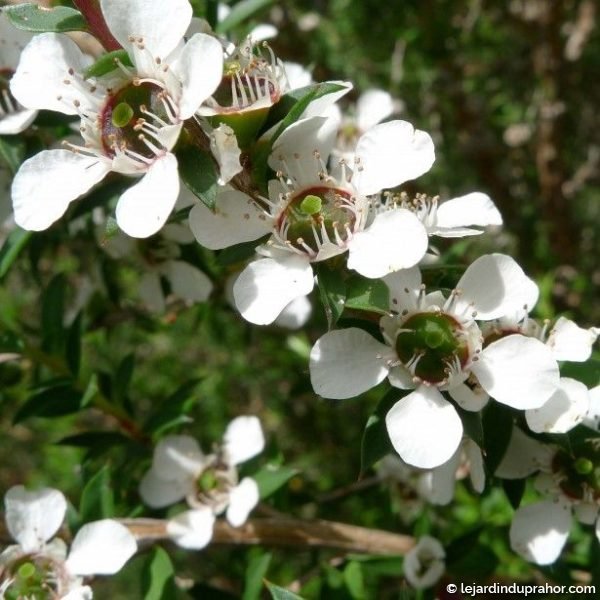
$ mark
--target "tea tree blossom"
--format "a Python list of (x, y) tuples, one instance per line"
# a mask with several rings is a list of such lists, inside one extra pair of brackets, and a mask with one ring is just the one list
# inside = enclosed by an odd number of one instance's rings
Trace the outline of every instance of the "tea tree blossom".
[(56, 598), (66, 600), (89, 600), (92, 596), (91, 588), (83, 585), (83, 577), (98, 574), (115, 574), (137, 550), (136, 540), (126, 527), (116, 521), (107, 519), (86, 524), (77, 533), (68, 551), (64, 542), (57, 538), (52, 539), (62, 524), (68, 506), (63, 494), (57, 490), (46, 488), (33, 492), (28, 491), (22, 486), (14, 486), (5, 495), (6, 524), (9, 532), (17, 543), (5, 549), (0, 556), (0, 596), (8, 600), (15, 600), (23, 598)]
[(17, 100), (29, 109), (46, 109), (81, 117), (82, 146), (67, 144), (67, 149), (42, 151), (22, 165), (13, 182), (12, 195), (16, 222), (23, 228), (36, 231), (45, 229), (64, 214), (71, 201), (81, 196), (112, 171), (142, 178), (120, 196), (116, 209), (117, 223), (124, 232), (133, 237), (147, 237), (160, 229), (168, 217), (179, 194), (178, 161), (171, 151), (177, 141), (184, 121), (191, 118), (199, 107), (216, 89), (222, 77), (222, 49), (218, 41), (205, 34), (196, 34), (184, 44), (183, 37), (192, 16), (192, 10), (187, 0), (177, 0), (167, 3), (156, 0), (133, 0), (126, 2), (101, 0), (102, 12), (110, 31), (128, 53), (133, 66), (119, 65), (119, 69), (105, 76), (85, 78), (85, 72), (92, 62), (66, 35), (44, 33), (34, 38), (25, 49), (16, 72), (11, 81), (11, 90)]
[(30, 33), (19, 30), (12, 26), (5, 15), (0, 12), (0, 135), (18, 134), (31, 125), (37, 115), (37, 110), (24, 108), (13, 96), (9, 86), (11, 78), (17, 66), (21, 52), (32, 37)]
[(468, 411), (480, 410), (490, 396), (499, 402), (518, 409), (539, 408), (556, 390), (559, 383), (558, 366), (548, 347), (538, 340), (515, 334), (484, 344), (484, 339), (475, 319), (482, 321), (494, 319), (537, 301), (538, 289), (512, 258), (504, 255), (494, 254), (481, 257), (469, 266), (448, 298), (437, 292), (426, 294), (418, 268), (400, 271), (384, 279), (390, 289), (390, 316), (381, 317), (380, 325), (385, 344), (379, 342), (361, 329), (353, 328), (329, 332), (320, 338), (311, 350), (310, 371), (314, 390), (324, 397), (338, 399), (353, 397), (371, 388), (387, 378), (392, 385), (401, 389), (416, 389), (397, 402), (386, 415), (386, 426), (393, 446), (405, 462), (418, 467), (433, 468), (449, 460), (456, 450), (463, 434), (462, 424), (455, 409), (441, 392), (446, 390), (454, 401)]
[(430, 536), (422, 536), (418, 541), (416, 545), (408, 552), (404, 558), (404, 574), (407, 580), (414, 588), (420, 589), (433, 586), (442, 576), (445, 570), (445, 552), (440, 542), (436, 539)]
[(172, 518), (168, 524), (168, 532), (177, 544), (186, 548), (201, 548), (210, 543), (215, 517), (225, 511), (228, 522), (235, 527), (242, 525), (250, 512), (258, 502), (259, 494), (256, 482), (248, 476), (239, 482), (236, 466), (260, 453), (264, 446), (264, 438), (259, 420), (251, 415), (234, 419), (227, 427), (222, 444), (211, 454), (204, 454), (195, 439), (184, 435), (166, 436), (156, 447), (151, 468), (140, 482), (140, 493), (145, 503), (152, 508), (162, 508), (185, 499), (191, 509)]

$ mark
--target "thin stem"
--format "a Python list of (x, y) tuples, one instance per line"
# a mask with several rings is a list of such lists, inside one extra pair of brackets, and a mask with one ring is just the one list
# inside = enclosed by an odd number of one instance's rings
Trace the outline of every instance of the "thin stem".
[(98, 0), (73, 0), (75, 5), (83, 15), (87, 22), (91, 33), (97, 38), (107, 51), (121, 50), (121, 46), (111, 33), (102, 14)]

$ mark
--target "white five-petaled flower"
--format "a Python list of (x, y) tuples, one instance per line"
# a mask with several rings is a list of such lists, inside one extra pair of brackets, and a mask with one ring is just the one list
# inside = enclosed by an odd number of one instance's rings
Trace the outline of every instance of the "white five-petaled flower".
[(38, 593), (50, 590), (58, 600), (89, 600), (92, 596), (91, 588), (82, 584), (84, 576), (117, 573), (137, 549), (135, 538), (126, 527), (114, 520), (107, 519), (86, 524), (77, 533), (68, 552), (65, 544), (58, 538), (52, 539), (62, 524), (67, 507), (66, 499), (60, 491), (48, 488), (29, 493), (23, 486), (14, 486), (5, 495), (6, 524), (9, 532), (18, 544), (8, 547), (0, 556), (0, 597), (4, 598), (7, 593), (20, 598), (38, 597)]
[(253, 479), (246, 477), (238, 482), (238, 474), (236, 466), (260, 453), (264, 447), (264, 438), (259, 419), (253, 416), (242, 416), (233, 420), (227, 427), (222, 444), (211, 454), (204, 454), (193, 437), (182, 435), (168, 436), (159, 442), (155, 450), (151, 469), (146, 473), (140, 485), (140, 493), (145, 503), (152, 508), (162, 508), (185, 499), (191, 509), (168, 520), (167, 531), (176, 543), (184, 548), (199, 549), (204, 547), (211, 541), (215, 516), (225, 511), (228, 522), (233, 526), (241, 526), (259, 500), (258, 486)]
[(185, 120), (192, 118), (201, 103), (214, 92), (222, 77), (222, 50), (219, 42), (206, 34), (196, 34), (184, 44), (183, 37), (192, 16), (192, 10), (188, 0), (101, 0), (102, 12), (111, 32), (128, 53), (132, 67), (118, 63), (119, 69), (105, 76), (86, 79), (85, 72), (92, 62), (67, 36), (47, 32), (34, 38), (25, 49), (11, 84), (12, 93), (21, 104), (32, 109), (47, 109), (81, 117), (81, 133), (84, 141), (81, 146), (67, 145), (68, 149), (42, 151), (22, 165), (13, 182), (12, 195), (16, 223), (28, 230), (44, 230), (63, 215), (71, 201), (81, 196), (111, 171), (143, 178), (120, 196), (116, 209), (116, 219), (120, 228), (132, 237), (148, 237), (160, 229), (170, 214), (179, 193), (178, 164), (172, 151)]
[(493, 254), (481, 257), (469, 266), (447, 300), (440, 291), (426, 294), (418, 268), (400, 271), (384, 278), (390, 290), (390, 316), (382, 317), (380, 324), (385, 343), (379, 342), (362, 329), (354, 328), (329, 332), (320, 338), (311, 350), (310, 371), (313, 389), (324, 397), (338, 399), (353, 397), (375, 386), (387, 377), (393, 386), (405, 390), (417, 388), (397, 402), (386, 415), (386, 426), (393, 446), (405, 462), (421, 468), (432, 468), (447, 462), (457, 449), (463, 434), (462, 423), (454, 406), (440, 393), (446, 389), (454, 401), (466, 410), (477, 411), (484, 406), (490, 396), (499, 402), (521, 410), (539, 407), (555, 392), (559, 384), (558, 366), (548, 347), (538, 340), (517, 333), (485, 343), (476, 321), (496, 319), (523, 306), (536, 304), (538, 289), (514, 260), (506, 255)]
[(17, 66), (22, 50), (31, 39), (32, 34), (19, 30), (12, 26), (4, 13), (0, 12), (0, 135), (18, 134), (26, 129), (34, 120), (37, 114), (37, 110), (24, 108), (12, 95), (9, 86), (10, 80)]
[(414, 588), (420, 589), (433, 586), (442, 576), (445, 570), (445, 558), (446, 554), (442, 545), (438, 540), (430, 536), (425, 535), (419, 539), (416, 545), (408, 552), (404, 558), (404, 574), (407, 580)]
[(600, 478), (598, 468), (600, 461), (600, 447), (597, 439), (590, 439), (573, 450), (554, 449), (539, 466), (542, 471), (536, 478), (535, 487), (544, 495), (546, 499), (519, 508), (514, 515), (510, 530), (511, 547), (525, 559), (540, 565), (551, 564), (558, 558), (567, 540), (574, 518), (583, 524), (593, 526), (596, 536), (600, 542)]
[(348, 266), (367, 277), (378, 277), (397, 269), (412, 266), (420, 260), (427, 248), (427, 234), (417, 217), (410, 210), (400, 209), (371, 217), (369, 196), (419, 176), (429, 169), (434, 159), (433, 143), (428, 134), (414, 129), (408, 122), (397, 121), (377, 126), (360, 138), (356, 150), (360, 162), (353, 171), (342, 164), (339, 177), (328, 174), (325, 162), (332, 148), (332, 132), (323, 129), (327, 119), (313, 116), (289, 127), (275, 142), (270, 161), (272, 167), (279, 170), (279, 179), (269, 182), (269, 197), (262, 208), (242, 192), (226, 191), (218, 197), (216, 213), (198, 205), (190, 212), (190, 225), (198, 241), (209, 248), (218, 249), (271, 234), (269, 241), (258, 251), (266, 257), (249, 264), (233, 287), (236, 304), (245, 319), (258, 324), (272, 323), (285, 306), (295, 298), (309, 293), (313, 287), (312, 264), (349, 251)]

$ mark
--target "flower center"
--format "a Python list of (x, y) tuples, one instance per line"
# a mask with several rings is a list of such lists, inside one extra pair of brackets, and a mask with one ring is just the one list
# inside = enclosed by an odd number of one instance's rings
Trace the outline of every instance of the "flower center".
[[(10, 582), (7, 586), (2, 597), (6, 600), (21, 600), (25, 598), (33, 600), (53, 600), (61, 597), (60, 582), (56, 575), (55, 569), (56, 565), (53, 560), (42, 555), (26, 555), (8, 566), (7, 571), (3, 578)], [(0, 582), (0, 588), (7, 584)]]
[(600, 446), (589, 441), (578, 454), (576, 458), (560, 450), (555, 456), (552, 463), (552, 469), (559, 479), (559, 486), (565, 495), (574, 499), (600, 502)]
[(350, 193), (341, 189), (322, 186), (306, 189), (293, 197), (279, 217), (277, 223), (277, 229), (281, 237), (290, 245), (313, 256), (317, 254), (324, 243), (331, 243), (340, 246), (346, 242), (351, 235), (357, 220), (357, 213), (354, 201)]
[(103, 149), (110, 158), (114, 157), (118, 151), (129, 151), (147, 158), (154, 158), (155, 154), (143, 131), (153, 127), (148, 121), (148, 117), (153, 121), (160, 119), (168, 121), (170, 117), (166, 109), (166, 92), (158, 85), (148, 82), (132, 83), (119, 90), (109, 99), (101, 115), (101, 128)]
[(400, 360), (417, 377), (422, 381), (434, 384), (441, 384), (445, 382), (453, 367), (459, 365), (464, 367), (469, 355), (468, 343), (463, 335), (463, 328), (452, 316), (445, 314), (419, 313), (410, 317), (403, 323), (396, 339), (396, 351)]

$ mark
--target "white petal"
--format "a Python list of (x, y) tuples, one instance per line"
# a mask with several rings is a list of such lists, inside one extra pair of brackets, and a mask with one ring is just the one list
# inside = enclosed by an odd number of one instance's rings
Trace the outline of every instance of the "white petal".
[(272, 323), (289, 303), (296, 298), (306, 295), (312, 291), (314, 284), (313, 272), (310, 263), (303, 257), (291, 255), (287, 258), (275, 260), (270, 258), (260, 259), (249, 264), (240, 275), (234, 284), (233, 291), (236, 306), (244, 318), (251, 323), (262, 325)]
[(417, 309), (417, 300), (422, 282), (420, 270), (416, 266), (411, 268), (399, 270), (384, 277), (384, 280), (390, 292), (390, 309), (401, 314), (404, 310), (413, 311)]
[(488, 394), (486, 393), (478, 387), (471, 389), (468, 385), (461, 383), (448, 390), (451, 397), (461, 408), (468, 411), (477, 412), (483, 409), (487, 405), (489, 398)]
[[(42, 33), (33, 38), (22, 53), (18, 68), (10, 82), (11, 91), (16, 100), (23, 106), (29, 109), (47, 109), (70, 115), (78, 114), (80, 110), (96, 108), (92, 95), (81, 90), (82, 86), (64, 83), (74, 77), (69, 74), (69, 69), (73, 69), (76, 77), (92, 63), (91, 57), (86, 56), (72, 40), (64, 35), (52, 33)], [(79, 109), (74, 105), (79, 102)]]
[(456, 450), (461, 440), (463, 431), (461, 420), (452, 405), (446, 401), (436, 388), (421, 386), (400, 400), (392, 407), (386, 416), (386, 426), (391, 443), (402, 459), (409, 464), (422, 468), (430, 468), (438, 466), (449, 460)]
[(256, 506), (259, 500), (259, 490), (257, 484), (253, 479), (246, 477), (235, 487), (230, 491), (229, 504), (226, 515), (227, 521), (234, 527), (239, 527), (245, 523), (251, 510)]
[(10, 135), (17, 134), (25, 130), (35, 119), (38, 113), (37, 110), (24, 109), (13, 113), (9, 113), (4, 116), (0, 117), (0, 135)]
[(561, 316), (556, 322), (549, 335), (547, 342), (557, 360), (564, 360), (578, 362), (583, 362), (589, 359), (592, 351), (592, 347), (596, 340), (598, 334), (596, 330), (582, 328), (572, 321)]
[(477, 319), (488, 320), (510, 315), (527, 307), (526, 313), (534, 306), (540, 293), (534, 281), (527, 277), (519, 265), (510, 256), (499, 254), (489, 254), (481, 257), (474, 261), (467, 269), (455, 288), (462, 291), (456, 303), (456, 313), (470, 314), (473, 310), (477, 311)]
[(304, 66), (298, 63), (286, 61), (284, 61), (284, 66), (286, 77), (292, 90), (307, 86), (314, 82), (310, 71)]
[[(499, 225), (503, 223), (501, 215), (490, 197), (486, 194), (479, 192), (474, 192), (469, 194), (442, 202), (439, 206), (436, 213), (435, 228), (449, 229), (460, 228), (467, 226), (478, 226)], [(430, 232), (435, 234), (444, 236), (444, 232)]]
[(179, 118), (184, 120), (190, 118), (196, 111), (202, 102), (212, 95), (221, 81), (223, 74), (223, 48), (216, 38), (202, 33), (198, 33), (191, 37), (182, 50), (172, 67), (182, 84), (181, 97), (179, 101)]
[(485, 487), (485, 472), (482, 453), (478, 445), (470, 439), (467, 439), (464, 444), (465, 450), (469, 464), (469, 473), (471, 482), (474, 489), (477, 493), (482, 493)]
[(414, 587), (419, 589), (433, 586), (441, 577), (445, 570), (445, 552), (440, 542), (436, 539), (429, 536), (422, 536), (415, 546), (407, 553), (404, 559), (404, 574), (408, 582)]
[(275, 325), (288, 329), (296, 330), (302, 327), (308, 320), (312, 313), (312, 304), (307, 296), (301, 296), (289, 303), (280, 314), (274, 322)]
[(16, 224), (27, 230), (40, 231), (46, 229), (63, 215), (72, 201), (86, 192), (103, 178), (110, 170), (107, 164), (95, 157), (86, 156), (66, 150), (47, 150), (39, 153), (22, 164), (13, 181), (11, 192)]
[(162, 508), (176, 503), (183, 499), (189, 493), (193, 483), (191, 479), (164, 479), (153, 467), (143, 477), (139, 486), (139, 493), (144, 503), (151, 508)]
[(573, 506), (573, 513), (576, 519), (581, 523), (588, 525), (594, 525), (598, 518), (599, 508), (595, 502), (596, 501), (589, 502), (581, 501)]
[(167, 532), (174, 542), (180, 546), (187, 549), (201, 549), (208, 545), (212, 538), (215, 516), (209, 508), (203, 508), (184, 512), (171, 519), (167, 523)]
[(589, 390), (590, 405), (588, 411), (584, 420), (584, 424), (594, 429), (600, 429), (600, 385)]
[(260, 420), (254, 416), (241, 416), (232, 420), (229, 424), (225, 432), (223, 441), (228, 460), (232, 464), (236, 465), (246, 461), (260, 453), (264, 448), (265, 442)]
[(207, 459), (201, 450), (196, 440), (190, 436), (184, 435), (170, 435), (162, 439), (157, 445), (154, 451), (153, 460), (153, 468), (158, 476), (167, 481), (185, 481), (198, 475), (203, 469)]
[(46, 488), (37, 491), (29, 492), (23, 486), (19, 485), (9, 489), (5, 495), (5, 516), (7, 528), (10, 534), (19, 544), (24, 552), (30, 552), (38, 550), (57, 532), (63, 521), (67, 507), (66, 499), (60, 491), (54, 489)]
[[(352, 90), (353, 86), (351, 82), (334, 80), (326, 82), (340, 86), (341, 89), (332, 93), (320, 97), (315, 100), (311, 101), (303, 113), (301, 118), (308, 118), (316, 116), (323, 116), (327, 118), (328, 126), (333, 127), (337, 131), (339, 128), (341, 117), (341, 113), (335, 103)], [(335, 143), (333, 137), (331, 143)], [(331, 150), (326, 154), (329, 155)], [(323, 152), (323, 157), (326, 155)]]
[(572, 518), (569, 510), (557, 503), (550, 501), (544, 501), (519, 508), (514, 515), (510, 530), (510, 537), (511, 547), (520, 555), (527, 560), (540, 565), (551, 564), (557, 559), (566, 542), (571, 525)]
[(353, 178), (353, 182), (360, 193), (367, 195), (374, 194), (386, 188), (393, 188), (409, 180), (414, 179), (427, 172), (431, 167), (435, 158), (433, 141), (427, 133), (416, 129), (408, 122), (396, 120), (374, 126), (359, 139), (355, 152), (356, 156), (364, 170), (355, 169)]
[(12, 25), (7, 16), (2, 12), (0, 12), (0, 68), (6, 68), (15, 69), (19, 61), (20, 55), (27, 44), (32, 38), (34, 34), (18, 29)]
[(120, 228), (131, 237), (142, 238), (148, 237), (159, 231), (165, 223), (173, 208), (179, 194), (179, 179), (177, 167), (177, 160), (173, 154), (167, 153), (152, 164), (140, 181), (123, 193), (119, 199), (116, 209), (116, 219)]
[(539, 408), (555, 391), (559, 384), (559, 372), (557, 363), (548, 347), (537, 339), (529, 338), (519, 334), (513, 334), (492, 343), (484, 349), (479, 358), (471, 367), (483, 389), (497, 401), (517, 409)]
[(192, 8), (188, 0), (170, 0), (166, 2), (162, 0), (128, 0), (124, 3), (113, 0), (101, 0), (102, 13), (112, 34), (123, 47), (127, 49), (133, 47), (129, 37), (143, 38), (143, 44), (152, 54), (153, 58), (157, 57), (164, 59), (172, 52), (183, 38), (192, 17)]
[(259, 238), (271, 231), (272, 223), (247, 195), (237, 191), (226, 191), (219, 194), (217, 198), (215, 212), (211, 211), (204, 203), (198, 201), (190, 212), (189, 219), (190, 227), (197, 241), (203, 246), (212, 250), (220, 249), (243, 242), (248, 242)]
[(210, 133), (210, 147), (213, 155), (219, 165), (219, 174), (218, 185), (226, 185), (232, 178), (243, 170), (240, 160), (241, 153), (234, 130), (226, 124), (222, 124)]
[(549, 467), (554, 452), (546, 445), (539, 442), (528, 436), (517, 427), (513, 427), (509, 444), (500, 464), (495, 471), (495, 475), (503, 479), (522, 479), (544, 468)]
[(358, 129), (363, 132), (365, 132), (382, 121), (393, 113), (395, 108), (393, 98), (389, 93), (379, 89), (372, 89), (366, 91), (360, 95), (356, 104), (356, 118)]
[(393, 352), (388, 346), (380, 343), (363, 330), (356, 328), (350, 328), (330, 332), (321, 337), (312, 348), (310, 356), (310, 374), (312, 386), (316, 393), (326, 398), (343, 399), (357, 396), (380, 383), (387, 375), (389, 370), (387, 360)]
[(333, 147), (337, 130), (329, 126), (328, 121), (325, 117), (312, 117), (297, 121), (287, 128), (274, 143), (268, 163), (270, 167), (276, 171), (281, 170), (288, 176), (294, 180), (299, 187), (306, 186), (319, 182), (318, 174), (320, 169), (314, 155), (315, 150), (319, 151), (324, 161), (329, 155)]
[(587, 387), (581, 382), (568, 378), (561, 378), (558, 388), (540, 408), (528, 410), (525, 414), (528, 426), (533, 431), (539, 433), (543, 432), (550, 433), (565, 433), (573, 428), (578, 424), (582, 422), (590, 406), (590, 400)]
[(144, 273), (138, 284), (138, 295), (146, 307), (151, 311), (157, 313), (162, 313), (165, 309), (165, 300), (162, 288), (159, 274), (155, 270)]
[(380, 278), (397, 270), (410, 268), (418, 263), (424, 255), (427, 249), (428, 241), (426, 230), (414, 213), (405, 209), (396, 209), (376, 216), (372, 224), (365, 230), (356, 234), (348, 244), (349, 251), (348, 268), (355, 270), (365, 277), (372, 278)]
[(426, 493), (424, 494), (428, 501), (434, 504), (441, 505), (445, 505), (450, 503), (454, 496), (457, 469), (460, 465), (462, 451), (460, 445), (451, 458), (443, 464), (423, 474), (420, 480), (419, 490)]
[(127, 527), (111, 519), (106, 519), (84, 525), (75, 536), (66, 563), (67, 570), (76, 575), (107, 575), (117, 573), (137, 550), (136, 540)]
[(60, 600), (93, 600), (93, 593), (92, 589), (88, 586), (81, 586), (71, 590), (65, 595), (61, 596)]
[(250, 31), (249, 36), (254, 42), (258, 42), (263, 41), (274, 38), (278, 35), (278, 31), (276, 27), (270, 24), (259, 24)]
[(205, 302), (208, 298), (213, 288), (211, 280), (201, 271), (187, 262), (179, 261), (169, 261), (163, 266), (163, 271), (170, 283), (173, 294), (178, 297), (190, 303), (201, 302)]

